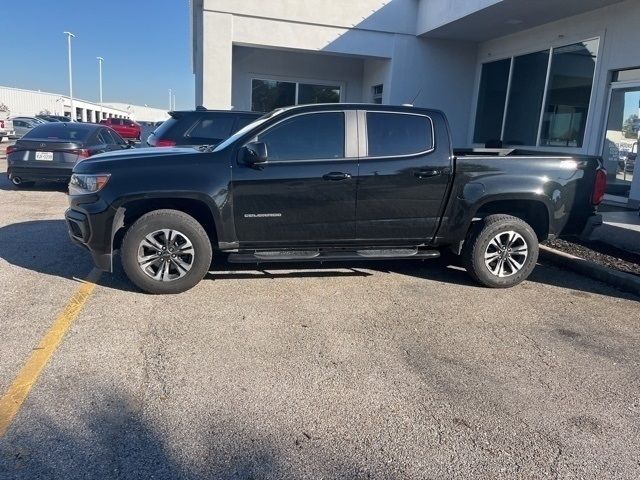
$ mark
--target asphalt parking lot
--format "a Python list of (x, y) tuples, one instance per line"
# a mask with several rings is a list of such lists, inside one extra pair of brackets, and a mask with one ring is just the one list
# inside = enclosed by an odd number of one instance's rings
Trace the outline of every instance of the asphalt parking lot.
[[(530, 280), (511, 290), (491, 290), (475, 286), (461, 269), (440, 260), (423, 263), (401, 262), (323, 266), (309, 265), (233, 269), (223, 262), (191, 292), (169, 297), (147, 296), (135, 290), (120, 272), (102, 275), (87, 293), (85, 302), (0, 441), (0, 478), (23, 479), (74, 478), (236, 478), (240, 479), (357, 478), (431, 479), (456, 478), (640, 478), (640, 299), (575, 274), (539, 264)], [(18, 192), (0, 172), (0, 393), (8, 390), (26, 362), (93, 270), (88, 254), (68, 241), (63, 218), (66, 202), (64, 189), (49, 184)], [(6, 172), (6, 160), (0, 152), (0, 171)]]

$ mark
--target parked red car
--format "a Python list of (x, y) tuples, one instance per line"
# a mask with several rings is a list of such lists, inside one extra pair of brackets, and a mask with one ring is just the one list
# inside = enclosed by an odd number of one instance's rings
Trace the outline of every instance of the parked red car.
[(110, 127), (114, 130), (121, 136), (126, 139), (134, 139), (139, 141), (141, 137), (141, 129), (140, 125), (133, 121), (128, 119), (114, 118), (110, 118), (99, 121), (101, 122), (99, 123)]

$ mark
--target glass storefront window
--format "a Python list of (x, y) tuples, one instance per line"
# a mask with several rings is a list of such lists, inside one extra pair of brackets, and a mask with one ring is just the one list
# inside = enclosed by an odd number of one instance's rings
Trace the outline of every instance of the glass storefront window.
[(511, 59), (502, 60), (483, 64), (482, 68), (481, 81), (476, 116), (474, 138), (474, 143), (487, 143), (491, 142), (495, 143), (501, 139), (503, 117), (510, 71)]
[(341, 94), (341, 87), (337, 86), (278, 81), (274, 80), (254, 79), (252, 82), (252, 111), (269, 112), (277, 108), (303, 104), (326, 103), (336, 103), (340, 102)]
[(332, 103), (338, 103), (340, 100), (340, 87), (305, 84), (299, 84), (298, 99), (298, 104)]
[(538, 132), (540, 113), (543, 100), (549, 54), (549, 50), (515, 57), (513, 67), (512, 77), (506, 116), (503, 141), (505, 145), (535, 145)]
[(597, 49), (597, 40), (592, 40), (554, 49), (553, 54), (550, 76), (540, 141), (540, 145), (555, 146), (581, 147), (583, 142), (595, 68)]
[(582, 147), (595, 69), (599, 38), (573, 44), (518, 56), (483, 64), (477, 106), (473, 141), (477, 143), (503, 144), (507, 146), (547, 146)]
[(252, 110), (259, 112), (269, 112), (277, 108), (294, 105), (296, 96), (296, 84), (292, 82), (283, 82), (272, 80), (262, 80), (254, 79), (252, 82)]
[(612, 88), (603, 153), (603, 157), (608, 176), (608, 192), (623, 197), (627, 197), (632, 183), (638, 152), (638, 143), (640, 136), (640, 86), (625, 88)]

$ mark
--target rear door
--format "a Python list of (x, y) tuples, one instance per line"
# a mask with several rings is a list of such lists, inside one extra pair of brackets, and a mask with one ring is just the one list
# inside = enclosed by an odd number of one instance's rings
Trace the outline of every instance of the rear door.
[(268, 155), (268, 163), (258, 166), (250, 166), (239, 162), (233, 169), (233, 190), (234, 214), (237, 236), (242, 246), (263, 246), (278, 245), (291, 246), (322, 243), (331, 244), (352, 241), (355, 235), (355, 203), (357, 172), (357, 136), (355, 111), (328, 111), (294, 115), (271, 126), (257, 136), (257, 141), (266, 143)]
[(385, 111), (360, 111), (358, 116), (362, 147), (358, 176), (356, 234), (358, 239), (404, 244), (407, 240), (422, 243), (434, 235), (441, 215), (445, 197), (451, 176), (449, 142), (435, 135), (434, 121), (440, 121), (437, 127), (446, 133), (444, 122), (440, 117), (425, 114)]

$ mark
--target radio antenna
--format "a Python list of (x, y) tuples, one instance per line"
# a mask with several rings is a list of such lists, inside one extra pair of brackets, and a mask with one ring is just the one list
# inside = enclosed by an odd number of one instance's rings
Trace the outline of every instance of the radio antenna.
[(421, 95), (422, 89), (423, 88), (420, 88), (415, 96), (411, 102), (411, 105), (414, 105), (417, 98)]

